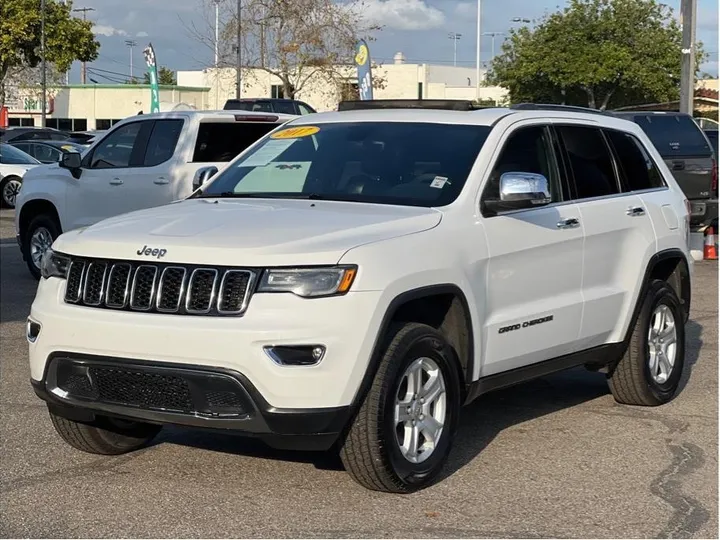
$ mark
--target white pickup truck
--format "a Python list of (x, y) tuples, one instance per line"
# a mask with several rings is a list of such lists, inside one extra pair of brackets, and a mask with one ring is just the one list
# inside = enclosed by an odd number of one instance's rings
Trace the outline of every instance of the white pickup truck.
[(40, 275), (40, 262), (44, 252), (61, 233), (90, 225), (107, 218), (132, 211), (163, 205), (187, 197), (202, 182), (220, 169), (255, 141), (295, 116), (244, 111), (194, 111), (190, 110), (141, 115), (125, 119), (117, 124), (83, 153), (66, 153), (58, 164), (31, 170), (24, 177), (22, 188), (16, 199), (15, 227), (17, 239), (30, 272), (38, 279)]

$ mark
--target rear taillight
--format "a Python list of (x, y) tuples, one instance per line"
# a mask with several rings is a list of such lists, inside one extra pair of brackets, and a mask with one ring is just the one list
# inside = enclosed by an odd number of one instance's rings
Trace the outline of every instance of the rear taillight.
[(279, 118), (278, 116), (270, 115), (234, 115), (236, 121), (246, 121), (269, 122), (276, 122)]

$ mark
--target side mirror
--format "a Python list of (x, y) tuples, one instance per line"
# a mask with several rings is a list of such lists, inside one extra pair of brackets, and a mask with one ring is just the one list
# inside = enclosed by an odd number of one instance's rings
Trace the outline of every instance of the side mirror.
[(213, 176), (218, 172), (218, 168), (214, 166), (210, 166), (199, 169), (195, 174), (193, 181), (193, 191), (197, 190), (210, 180), (212, 176)]
[(62, 154), (59, 163), (61, 167), (66, 168), (72, 170), (81, 168), (82, 161), (80, 153), (74, 152), (68, 152)]
[(551, 203), (552, 199), (547, 178), (540, 174), (521, 172), (508, 172), (501, 175), (499, 190), (500, 200), (487, 200), (484, 205), (491, 211), (496, 212), (538, 207)]

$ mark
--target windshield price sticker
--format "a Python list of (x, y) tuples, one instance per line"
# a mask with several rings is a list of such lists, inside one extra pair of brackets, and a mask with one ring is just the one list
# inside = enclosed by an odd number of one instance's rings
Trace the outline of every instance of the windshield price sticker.
[(271, 139), (292, 139), (314, 135), (320, 131), (320, 128), (316, 126), (299, 126), (285, 129), (277, 132), (271, 135)]
[(274, 140), (269, 140), (252, 155), (238, 163), (237, 167), (262, 167), (267, 165), (278, 157), (294, 143), (298, 139), (292, 138), (293, 139), (287, 138), (288, 139)]

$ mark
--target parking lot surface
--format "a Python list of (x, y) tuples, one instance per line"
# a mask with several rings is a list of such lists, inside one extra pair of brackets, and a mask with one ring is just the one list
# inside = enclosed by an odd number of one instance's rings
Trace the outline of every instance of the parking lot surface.
[(110, 457), (88, 455), (68, 447), (54, 432), (43, 403), (36, 398), (30, 386), (24, 325), (36, 288), (18, 252), (12, 226), (12, 211), (0, 211), (0, 536), (5, 537), (513, 537), (683, 537), (718, 538), (718, 506), (718, 313), (717, 264), (705, 261), (696, 265), (683, 391), (673, 402), (655, 409), (616, 405), (602, 375), (578, 369), (484, 396), (467, 408), (444, 479), (429, 489), (406, 497), (368, 492), (351, 481), (334, 460), (325, 455), (273, 451), (256, 442), (228, 435), (166, 427), (151, 447), (130, 455)]

